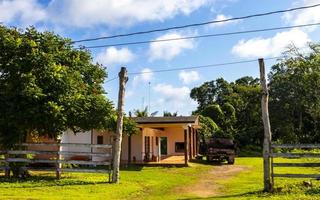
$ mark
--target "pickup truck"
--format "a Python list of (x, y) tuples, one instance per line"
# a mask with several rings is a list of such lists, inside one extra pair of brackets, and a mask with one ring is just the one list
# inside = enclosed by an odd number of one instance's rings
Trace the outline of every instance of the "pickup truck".
[(234, 164), (235, 160), (236, 150), (236, 146), (233, 140), (232, 139), (224, 138), (211, 138), (206, 142), (206, 146), (207, 148), (206, 153), (207, 161), (217, 161), (221, 162), (226, 161), (229, 163), (227, 164)]

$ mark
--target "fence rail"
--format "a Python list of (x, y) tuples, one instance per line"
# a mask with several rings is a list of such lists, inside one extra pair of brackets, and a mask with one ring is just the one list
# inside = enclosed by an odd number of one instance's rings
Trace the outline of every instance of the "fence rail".
[[(0, 166), (0, 170), (5, 170), (6, 176), (10, 176), (10, 163), (25, 163), (26, 166), (21, 168), (25, 170), (37, 171), (35, 170), (56, 171), (56, 176), (59, 180), (61, 172), (79, 172), (102, 173), (108, 173), (109, 181), (110, 182), (111, 175), (112, 171), (111, 169), (112, 159), (112, 145), (106, 144), (95, 144), (61, 143), (24, 143), (21, 145), (25, 148), (22, 150), (0, 150), (0, 157), (2, 154), (4, 158), (0, 158), (0, 164), (4, 162), (4, 166)], [(79, 147), (79, 148), (84, 147), (90, 149), (90, 152), (83, 151), (83, 149), (80, 151), (71, 150), (73, 151), (61, 151), (61, 147), (72, 147), (70, 148)], [(80, 168), (63, 168), (62, 164), (84, 165)], [(34, 164), (45, 164), (49, 166), (42, 168), (38, 168), (31, 165)], [(108, 169), (93, 169), (97, 166), (102, 166)], [(55, 149), (51, 150), (45, 150), (49, 148), (56, 147)], [(33, 155), (33, 158), (29, 158), (28, 154), (29, 155)], [(37, 149), (32, 149), (32, 147), (36, 147)], [(89, 170), (87, 166), (91, 167)], [(94, 152), (98, 150), (100, 152)]]
[(274, 162), (273, 158), (320, 158), (320, 153), (307, 153), (309, 152), (303, 153), (273, 153), (274, 150), (277, 149), (320, 149), (320, 144), (272, 144), (271, 147), (271, 151), (270, 155), (271, 161), (271, 171), (272, 185), (274, 185), (274, 178), (276, 177), (291, 178), (305, 178), (320, 179), (320, 174), (291, 174), (287, 173), (281, 174), (274, 173), (274, 168), (277, 167), (284, 167), (288, 168), (293, 167), (304, 167), (308, 168), (313, 167), (320, 167), (320, 161), (319, 163), (315, 162), (303, 163), (278, 163)]

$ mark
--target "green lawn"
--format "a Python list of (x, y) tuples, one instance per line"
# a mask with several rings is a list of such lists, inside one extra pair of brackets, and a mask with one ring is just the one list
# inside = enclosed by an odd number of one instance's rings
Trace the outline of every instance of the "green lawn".
[[(0, 199), (199, 199), (196, 195), (192, 194), (192, 188), (202, 179), (209, 179), (213, 176), (206, 175), (220, 167), (204, 164), (193, 164), (189, 168), (172, 168), (150, 167), (123, 169), (121, 172), (121, 183), (117, 185), (106, 183), (107, 176), (102, 174), (64, 173), (61, 180), (54, 180), (54, 173), (37, 173), (31, 178), (24, 181), (6, 180), (0, 173)], [(236, 158), (236, 167), (241, 167), (244, 169), (227, 178), (219, 177), (211, 179), (213, 183), (219, 185), (213, 195), (206, 198), (209, 199), (253, 199), (257, 198), (262, 199), (320, 199), (320, 183), (313, 181), (313, 188), (306, 188), (302, 183), (303, 179), (282, 179), (278, 178), (275, 180), (278, 193), (266, 194), (261, 192), (262, 186), (262, 159), (258, 158)], [(313, 169), (297, 168), (289, 173), (296, 173), (301, 172), (308, 173), (315, 172), (319, 173), (319, 169)], [(189, 188), (187, 191), (183, 188)]]

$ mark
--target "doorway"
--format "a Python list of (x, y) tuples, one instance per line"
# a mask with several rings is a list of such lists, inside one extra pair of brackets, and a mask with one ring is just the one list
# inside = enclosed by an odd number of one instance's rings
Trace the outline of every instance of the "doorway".
[(160, 145), (161, 155), (167, 155), (167, 137), (161, 137), (160, 140)]

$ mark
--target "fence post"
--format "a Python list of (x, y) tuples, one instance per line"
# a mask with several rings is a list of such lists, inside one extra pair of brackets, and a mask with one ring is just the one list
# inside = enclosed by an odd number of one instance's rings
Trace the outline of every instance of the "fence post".
[(266, 79), (265, 74), (265, 67), (263, 58), (261, 58), (257, 61), (259, 61), (260, 75), (260, 81), (262, 89), (262, 97), (261, 101), (262, 113), (262, 117), (264, 128), (264, 134), (263, 149), (263, 153), (264, 173), (264, 191), (268, 192), (272, 192), (273, 186), (270, 179), (270, 157), (271, 137), (271, 130), (269, 117), (268, 104), (268, 100), (269, 96)]
[(5, 177), (10, 178), (10, 168), (8, 160), (9, 156), (9, 155), (6, 151), (5, 158)]

